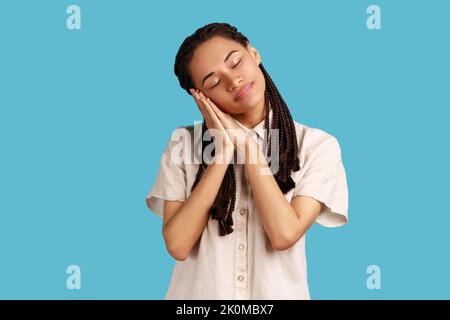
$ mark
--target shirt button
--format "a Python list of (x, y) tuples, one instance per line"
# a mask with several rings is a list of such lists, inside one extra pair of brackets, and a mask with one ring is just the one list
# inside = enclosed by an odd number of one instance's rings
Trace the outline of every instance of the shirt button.
[(243, 245), (245, 244), (240, 244), (239, 249), (242, 250), (243, 250), (245, 246)]
[(241, 283), (244, 279), (244, 277), (243, 276), (239, 276), (238, 279)]
[(247, 210), (245, 208), (241, 208), (239, 212), (240, 212), (241, 215), (245, 215), (245, 214)]
[(250, 182), (248, 178), (245, 178), (245, 183), (248, 185)]

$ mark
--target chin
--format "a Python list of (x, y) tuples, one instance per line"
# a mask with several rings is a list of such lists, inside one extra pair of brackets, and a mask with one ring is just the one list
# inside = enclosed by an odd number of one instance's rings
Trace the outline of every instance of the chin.
[(248, 112), (255, 108), (257, 104), (246, 104), (244, 105), (238, 105), (237, 107), (230, 111), (230, 113), (235, 114), (233, 115), (243, 114)]

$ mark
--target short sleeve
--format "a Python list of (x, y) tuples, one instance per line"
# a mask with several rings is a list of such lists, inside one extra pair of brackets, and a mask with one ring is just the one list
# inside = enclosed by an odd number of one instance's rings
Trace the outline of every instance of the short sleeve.
[[(342, 161), (340, 145), (334, 136), (328, 134), (322, 135), (318, 138), (312, 139), (311, 144), (308, 148), (304, 163), (296, 180), (296, 185), (294, 190), (293, 197), (300, 195), (311, 197), (322, 203), (322, 209), (315, 221), (317, 223), (326, 227), (335, 227), (344, 225), (348, 223), (348, 194), (346, 174), (344, 166)], [(323, 133), (320, 129), (316, 129)]]
[(146, 197), (146, 203), (148, 208), (159, 216), (163, 218), (164, 206), (164, 200), (176, 200), (186, 202), (186, 172), (183, 160), (183, 144), (184, 146), (183, 131), (181, 128), (177, 128), (172, 134), (160, 159), (160, 165), (156, 180)]

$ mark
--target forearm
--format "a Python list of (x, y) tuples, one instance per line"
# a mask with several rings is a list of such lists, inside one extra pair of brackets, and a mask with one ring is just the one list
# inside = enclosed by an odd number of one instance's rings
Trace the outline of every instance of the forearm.
[[(214, 202), (228, 167), (229, 157), (224, 161), (216, 161), (208, 166), (195, 188), (187, 199), (185, 203), (174, 215), (167, 224), (165, 228), (165, 238), (167, 243), (177, 252), (179, 256), (187, 257), (192, 248), (201, 235), (209, 219), (210, 215), (209, 211)], [(216, 159), (222, 156), (217, 155)]]
[(247, 173), (255, 203), (258, 212), (265, 231), (271, 242), (274, 249), (286, 248), (293, 238), (295, 234), (294, 228), (298, 223), (299, 218), (296, 212), (292, 207), (280, 189), (270, 169), (263, 153), (254, 141), (251, 140), (241, 147), (245, 153), (245, 169)]

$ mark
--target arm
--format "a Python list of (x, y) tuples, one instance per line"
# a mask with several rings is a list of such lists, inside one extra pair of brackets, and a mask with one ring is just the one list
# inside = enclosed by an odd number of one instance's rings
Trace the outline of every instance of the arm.
[(296, 243), (306, 232), (315, 220), (321, 209), (321, 203), (312, 198), (303, 196), (297, 196), (289, 203), (279, 187), (275, 179), (271, 174), (265, 175), (260, 173), (260, 170), (270, 170), (264, 155), (253, 139), (247, 139), (241, 149), (244, 150), (245, 164), (245, 168), (249, 178), (253, 196), (265, 231), (269, 238), (275, 250), (283, 250), (287, 249)]
[(195, 90), (190, 90), (204, 118), (208, 129), (217, 129), (214, 137), (215, 151), (214, 163), (209, 165), (196, 186), (184, 204), (173, 202), (165, 201), (165, 206), (163, 230), (163, 234), (168, 251), (176, 260), (185, 260), (202, 233), (209, 219), (209, 211), (214, 202), (221, 185), (227, 169), (234, 155), (234, 146), (224, 128), (215, 114), (204, 98), (198, 94)]
[(222, 111), (216, 106), (214, 102), (207, 98), (208, 103), (222, 123), (225, 128), (232, 129), (231, 132), (235, 145), (241, 153), (244, 153), (245, 164), (244, 165), (248, 174), (256, 207), (260, 215), (263, 227), (271, 242), (272, 246), (275, 250), (283, 250), (288, 248), (295, 244), (304, 234), (314, 221), (320, 212), (321, 207), (321, 203), (313, 198), (302, 196), (295, 196), (290, 204), (284, 195), (281, 191), (275, 179), (272, 174), (264, 175), (260, 173), (260, 170), (266, 170), (270, 173), (268, 165), (264, 155), (254, 140), (248, 137), (246, 133), (237, 125), (232, 117)]
[(190, 195), (185, 203), (181, 205), (179, 202), (165, 201), (163, 229), (163, 234), (168, 252), (177, 260), (185, 260), (202, 233), (210, 217), (209, 211), (216, 197), (219, 190), (228, 166), (227, 162), (221, 162), (209, 165), (195, 188)]

